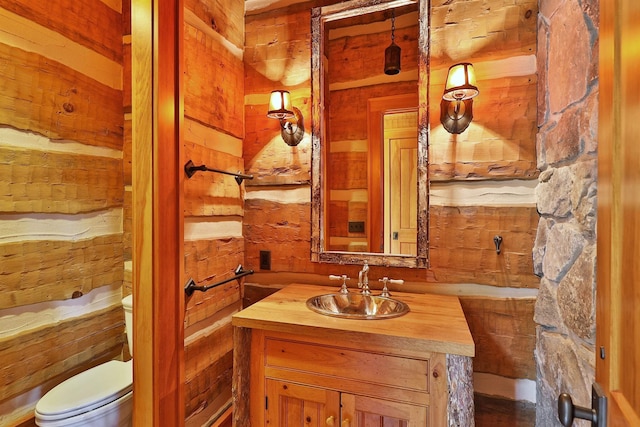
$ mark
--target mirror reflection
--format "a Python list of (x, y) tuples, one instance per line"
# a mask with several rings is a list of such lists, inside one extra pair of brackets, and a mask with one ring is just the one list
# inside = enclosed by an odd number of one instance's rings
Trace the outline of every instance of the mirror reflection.
[(333, 262), (360, 262), (366, 259), (372, 264), (407, 266), (426, 266), (427, 252), (427, 186), (426, 155), (427, 147), (426, 118), (426, 54), (427, 26), (420, 9), (427, 7), (416, 1), (372, 3), (353, 1), (314, 9), (312, 13), (313, 147), (313, 206), (317, 216), (313, 220), (312, 243), (314, 260)]

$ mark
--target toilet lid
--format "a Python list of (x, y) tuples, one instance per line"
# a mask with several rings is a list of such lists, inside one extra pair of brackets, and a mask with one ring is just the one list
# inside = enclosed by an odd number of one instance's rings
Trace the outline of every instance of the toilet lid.
[(132, 369), (132, 363), (112, 360), (80, 373), (70, 378), (56, 386), (43, 396), (36, 405), (36, 412), (39, 417), (50, 420), (65, 417), (69, 417), (87, 412), (116, 400), (131, 391), (133, 378)]

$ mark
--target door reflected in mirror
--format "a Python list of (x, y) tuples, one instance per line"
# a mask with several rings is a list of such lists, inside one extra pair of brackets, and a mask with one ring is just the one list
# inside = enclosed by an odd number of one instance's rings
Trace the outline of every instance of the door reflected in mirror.
[[(377, 2), (356, 0), (312, 9), (312, 260), (342, 263), (358, 263), (366, 260), (373, 265), (389, 265), (426, 268), (428, 256), (427, 110), (427, 62), (428, 18), (425, 0)], [(389, 60), (385, 60), (385, 51), (392, 43), (400, 47), (400, 72), (393, 74), (385, 73)]]

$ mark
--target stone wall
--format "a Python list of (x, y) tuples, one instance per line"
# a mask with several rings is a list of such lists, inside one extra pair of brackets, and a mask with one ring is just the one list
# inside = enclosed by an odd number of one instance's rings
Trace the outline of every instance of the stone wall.
[(541, 171), (536, 194), (540, 219), (534, 251), (534, 268), (541, 281), (534, 319), (537, 324), (536, 360), (537, 366), (537, 397), (536, 426), (560, 426), (557, 416), (557, 396), (564, 391), (570, 393), (576, 404), (590, 407), (591, 386), (595, 373), (596, 210), (598, 90), (598, 2), (594, 0), (540, 0), (538, 25), (538, 119), (539, 131), (537, 144), (538, 166)]

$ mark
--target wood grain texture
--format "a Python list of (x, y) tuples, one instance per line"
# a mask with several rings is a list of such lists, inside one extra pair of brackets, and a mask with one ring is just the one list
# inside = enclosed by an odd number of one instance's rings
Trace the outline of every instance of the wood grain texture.
[(121, 284), (123, 279), (123, 260), (122, 235), (118, 234), (74, 241), (26, 241), (18, 243), (8, 243), (0, 245), (0, 253), (2, 257), (3, 277), (0, 296), (0, 307), (5, 308), (33, 304), (45, 301), (71, 299), (74, 292), (87, 293), (93, 289), (106, 285)]
[[(354, 419), (353, 411), (375, 412), (370, 421), (377, 420), (376, 426), (384, 419), (407, 417), (421, 425), (443, 426), (449, 412), (459, 410), (454, 404), (448, 409), (448, 390), (447, 361), (444, 355), (431, 353), (408, 337), (406, 325), (395, 325), (396, 342), (392, 342), (385, 331), (387, 323), (329, 318), (313, 313), (304, 306), (305, 297), (327, 289), (292, 284), (233, 317), (237, 340), (243, 339), (242, 346), (236, 346), (237, 356), (246, 362), (234, 372), (235, 426), (263, 425), (267, 419), (282, 425), (274, 411), (265, 411), (262, 397), (266, 390), (270, 405), (280, 406), (281, 399), (273, 394), (273, 379), (286, 381), (286, 385), (301, 384), (312, 387), (309, 394), (300, 389), (290, 394), (288, 386), (279, 388), (284, 395), (291, 395), (297, 399), (321, 403), (323, 390), (339, 391), (343, 409)], [(380, 399), (377, 403), (377, 411), (371, 411), (371, 406), (354, 405), (358, 399), (372, 403), (371, 399)], [(240, 402), (240, 390), (250, 390), (254, 397), (249, 403)], [(424, 337), (431, 335), (434, 328), (440, 329), (428, 321), (421, 326)], [(316, 316), (316, 326), (308, 331), (307, 314)], [(268, 315), (276, 306), (282, 317), (274, 322), (273, 315)], [(423, 372), (410, 380), (400, 379), (412, 372)], [(295, 311), (300, 323), (290, 323), (290, 316)], [(433, 305), (442, 308), (449, 305), (431, 301)], [(367, 330), (366, 336), (356, 333), (356, 329)], [(420, 303), (414, 300), (413, 308), (419, 310)], [(331, 412), (338, 409), (337, 399), (335, 408), (326, 408)], [(305, 419), (314, 426), (314, 417)], [(456, 297), (449, 297), (448, 302), (457, 302)], [(303, 310), (290, 310), (294, 304)], [(412, 410), (400, 402), (411, 403)], [(283, 415), (291, 411), (282, 409)], [(275, 323), (285, 326), (282, 330)]]
[[(496, 286), (523, 287), (537, 288), (540, 280), (534, 275), (531, 251), (536, 234), (538, 215), (535, 207), (450, 207), (430, 206), (430, 267), (436, 280), (442, 282), (467, 282), (492, 284)], [(496, 234), (503, 237), (501, 253), (497, 255), (493, 239)]]
[[(184, 194), (186, 216), (239, 215), (243, 215), (242, 187), (238, 185), (233, 176), (212, 172), (198, 172), (190, 178), (185, 177)], [(205, 165), (209, 167), (233, 173), (239, 172), (244, 173), (243, 159), (232, 155), (209, 149), (194, 143), (185, 143), (185, 159), (191, 159), (195, 165)]]
[[(345, 338), (358, 339), (363, 342), (363, 348), (402, 348), (407, 348), (407, 355), (431, 351), (471, 356), (475, 353), (474, 344), (458, 299), (450, 296), (406, 294), (396, 293), (394, 297), (410, 305), (410, 312), (400, 317), (374, 323), (370, 321), (332, 318), (314, 313), (306, 307), (305, 302), (308, 298), (319, 294), (335, 292), (335, 288), (320, 287), (312, 285), (291, 285), (233, 316), (233, 326), (254, 328), (287, 333), (287, 332), (329, 339)], [(272, 317), (275, 311), (279, 312), (277, 318)]]
[(535, 424), (535, 404), (530, 402), (522, 401), (516, 401), (490, 396), (476, 394), (474, 398), (475, 408), (475, 427), (533, 427)]
[(0, 211), (9, 212), (77, 213), (94, 211), (123, 205), (124, 195), (124, 187), (122, 173), (122, 160), (95, 156), (54, 153), (0, 147)]
[(136, 351), (134, 362), (134, 387), (136, 391), (133, 421), (135, 425), (155, 426), (184, 424), (185, 416), (184, 379), (184, 290), (178, 285), (183, 280), (183, 199), (181, 190), (183, 183), (182, 161), (183, 83), (183, 27), (175, 24), (183, 22), (183, 4), (181, 0), (169, 0), (158, 3), (155, 9), (149, 0), (133, 0), (132, 5), (132, 38), (137, 41), (132, 46), (132, 108), (136, 113), (133, 118), (133, 228), (136, 232), (133, 245), (134, 321), (134, 344)]
[(27, 19), (57, 32), (72, 40), (97, 52), (119, 63), (122, 63), (122, 46), (123, 24), (122, 14), (111, 8), (100, 0), (82, 0), (71, 2), (64, 0), (53, 0), (45, 2), (36, 2), (29, 0), (0, 0), (0, 6)]
[(494, 59), (535, 53), (537, 40), (537, 20), (538, 0), (517, 0), (505, 3), (501, 0), (490, 0), (483, 2), (468, 0), (457, 1), (453, 3), (446, 0), (431, 1), (431, 32), (430, 39), (431, 65), (433, 69), (444, 67), (445, 69), (463, 59), (470, 62), (479, 62), (490, 58)]
[[(361, 80), (377, 76), (384, 75), (384, 48), (390, 44), (390, 26), (380, 33), (366, 34), (353, 34), (330, 40), (327, 46), (327, 54), (331, 65), (328, 78), (332, 84)], [(396, 42), (401, 48), (401, 72), (406, 73), (412, 70), (416, 71), (418, 67), (418, 27), (417, 14), (415, 14), (415, 25), (403, 28), (396, 28), (395, 32)]]
[(535, 380), (536, 372), (534, 353), (536, 339), (535, 326), (533, 318), (535, 299), (516, 299), (486, 298), (465, 296), (461, 298), (461, 303), (473, 337), (477, 350), (474, 360), (474, 371), (489, 373), (510, 378), (523, 378)]
[(22, 130), (37, 132), (53, 140), (71, 140), (90, 145), (121, 149), (123, 132), (122, 91), (108, 87), (60, 63), (0, 43), (0, 60), (11, 65), (0, 68), (0, 90), (4, 95), (0, 103), (0, 122)]
[(378, 98), (387, 96), (407, 94), (415, 94), (417, 90), (416, 81), (389, 83), (335, 91), (331, 92), (327, 111), (330, 124), (327, 129), (328, 141), (361, 140), (366, 140), (368, 136), (367, 103), (370, 98)]
[(184, 81), (184, 106), (185, 116), (196, 120), (235, 136), (239, 138), (243, 138), (244, 106), (244, 69), (242, 61), (235, 56), (217, 41), (210, 38), (192, 26), (185, 24), (184, 35), (184, 68), (185, 72)]
[(205, 24), (209, 26), (227, 40), (239, 48), (243, 47), (244, 13), (243, 2), (218, 0), (185, 0), (185, 7), (196, 15)]
[(0, 386), (0, 400), (4, 400), (37, 387), (48, 380), (91, 364), (92, 360), (109, 356), (113, 357), (120, 353), (124, 339), (124, 317), (121, 306), (117, 306), (41, 328), (12, 337), (0, 340)]

